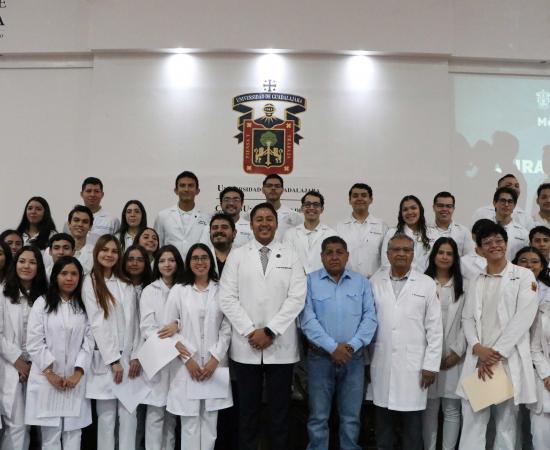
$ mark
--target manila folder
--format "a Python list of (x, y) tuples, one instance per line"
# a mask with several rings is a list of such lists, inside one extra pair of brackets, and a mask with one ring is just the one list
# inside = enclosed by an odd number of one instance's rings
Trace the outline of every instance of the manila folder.
[(493, 374), (492, 378), (486, 377), (485, 381), (479, 378), (477, 368), (474, 373), (462, 381), (462, 385), (467, 397), (474, 412), (476, 412), (489, 406), (501, 403), (513, 397), (513, 385), (501, 362), (492, 367)]

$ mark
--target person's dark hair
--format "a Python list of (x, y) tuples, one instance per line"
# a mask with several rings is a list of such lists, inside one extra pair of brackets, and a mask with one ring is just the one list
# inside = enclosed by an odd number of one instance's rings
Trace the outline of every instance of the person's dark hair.
[(169, 244), (160, 248), (157, 253), (154, 260), (153, 269), (153, 280), (157, 280), (161, 278), (161, 274), (159, 268), (159, 264), (161, 256), (165, 253), (171, 253), (176, 261), (176, 270), (174, 274), (174, 284), (179, 284), (183, 283), (184, 279), (185, 268), (183, 260), (179, 251), (174, 245)]
[(23, 241), (23, 237), (21, 233), (17, 230), (13, 229), (7, 229), (0, 233), (0, 239), (3, 243), (7, 236), (14, 234), (18, 235), (21, 240), (22, 243)]
[(456, 242), (451, 237), (440, 237), (434, 243), (429, 256), (429, 263), (425, 273), (433, 279), (435, 279), (437, 274), (437, 268), (435, 260), (438, 252), (440, 248), (443, 244), (447, 244), (451, 246), (453, 253), (453, 263), (448, 271), (453, 278), (453, 282), (455, 301), (458, 301), (459, 297), (464, 293), (464, 284), (461, 269), (459, 251)]
[(77, 212), (81, 212), (86, 214), (89, 216), (90, 222), (90, 229), (93, 225), (94, 219), (93, 212), (87, 207), (83, 205), (75, 205), (68, 215), (68, 222), (69, 224), (72, 220), (73, 215)]
[(227, 221), (230, 225), (232, 230), (235, 231), (236, 229), (235, 223), (232, 217), (229, 215), (225, 213), (217, 213), (212, 216), (209, 224), (209, 228), (211, 228), (212, 224), (215, 220), (223, 220)]
[(58, 276), (67, 265), (74, 264), (79, 272), (79, 281), (72, 295), (73, 297), (71, 304), (74, 310), (85, 314), (85, 308), (82, 297), (82, 287), (84, 274), (82, 266), (78, 260), (78, 259), (72, 256), (61, 256), (53, 266), (50, 278), (48, 289), (45, 296), (46, 305), (45, 309), (47, 313), (56, 312), (61, 301), (59, 287), (57, 281)]
[(429, 250), (430, 246), (429, 239), (427, 235), (427, 228), (425, 216), (424, 212), (424, 208), (421, 202), (416, 196), (412, 195), (407, 195), (400, 201), (398, 214), (397, 233), (404, 233), (405, 222), (403, 218), (401, 213), (403, 205), (406, 201), (413, 201), (419, 206), (420, 215), (418, 223), (418, 227), (421, 234), (421, 238), (423, 246), (425, 250)]
[(516, 204), (518, 199), (518, 197), (517, 193), (514, 189), (507, 187), (499, 187), (495, 192), (493, 197), (493, 201), (494, 203), (498, 202), (499, 199), (501, 194), (506, 193), (512, 196), (513, 201), (514, 199), (514, 204)]
[(472, 234), (477, 236), (477, 233), (478, 235), (480, 229), (488, 225), (491, 225), (495, 223), (495, 222), (489, 219), (478, 219), (473, 225), (471, 230)]
[(194, 180), (197, 188), (199, 188), (199, 182), (198, 178), (193, 172), (189, 171), (184, 171), (180, 173), (176, 176), (175, 183), (175, 187), (179, 186), (178, 185), (179, 180), (183, 178), (190, 178)]
[(329, 244), (341, 244), (347, 252), (347, 244), (345, 240), (338, 236), (334, 235), (335, 236), (330, 236), (326, 238), (322, 241), (321, 247), (321, 251), (324, 252)]
[(44, 214), (42, 220), (37, 225), (39, 232), (37, 236), (30, 243), (42, 250), (43, 250), (47, 247), (49, 238), (51, 232), (56, 230), (55, 224), (52, 218), (50, 208), (48, 202), (43, 197), (37, 196), (33, 196), (26, 203), (21, 220), (16, 230), (22, 235), (24, 233), (29, 231), (30, 224), (27, 215), (27, 207), (31, 201), (35, 201), (41, 204), (44, 210)]
[(244, 202), (244, 192), (239, 188), (235, 186), (229, 186), (225, 188), (220, 192), (219, 197), (220, 202), (221, 204), (223, 198), (226, 194), (230, 192), (234, 192), (238, 194), (241, 200), (241, 202)]
[(103, 190), (103, 184), (101, 180), (99, 178), (95, 177), (86, 177), (82, 183), (81, 190), (82, 191), (84, 191), (87, 184), (88, 185), (99, 185), (102, 192)]
[(74, 238), (70, 235), (69, 234), (62, 232), (64, 233), (57, 233), (51, 236), (49, 240), (48, 245), (51, 249), (52, 244), (58, 241), (64, 240), (70, 243), (73, 250), (75, 249), (75, 242)]
[(550, 189), (550, 183), (542, 183), (537, 189), (537, 198), (539, 197), (542, 191), (543, 190)]
[(433, 203), (435, 206), (435, 202), (436, 204), (438, 198), (452, 198), (453, 204), (453, 206), (456, 206), (456, 203), (454, 195), (453, 195), (449, 192), (445, 191), (441, 191), (434, 196)]
[(127, 279), (133, 280), (131, 276), (128, 272), (126, 268), (130, 252), (135, 250), (139, 251), (144, 260), (144, 269), (140, 276), (140, 284), (144, 287), (151, 283), (153, 276), (148, 253), (141, 245), (137, 244), (133, 244), (126, 249), (123, 255), (122, 262), (122, 270)]
[(500, 178), (499, 178), (497, 182), (497, 186), (499, 186), (501, 182), (507, 178), (513, 178), (517, 180), (517, 179), (516, 175), (509, 173), (506, 174)]
[(259, 209), (268, 209), (272, 212), (275, 217), (275, 221), (279, 221), (277, 216), (277, 212), (271, 203), (263, 202), (265, 203), (258, 203), (250, 212), (250, 219), (251, 223), (254, 219), (254, 215), (255, 216)]
[(550, 237), (550, 229), (545, 226), (541, 225), (535, 227), (530, 230), (529, 235), (529, 239), (530, 243), (531, 243), (535, 234), (538, 233), (542, 234), (548, 237)]
[(492, 223), (485, 226), (481, 227), (476, 236), (476, 243), (478, 247), (482, 247), (482, 240), (493, 235), (499, 235), (503, 238), (506, 243), (508, 242), (508, 236), (506, 231), (500, 224)]
[(264, 179), (262, 183), (262, 187), (263, 185), (264, 187), (268, 180), (273, 179), (274, 179), (278, 180), (281, 184), (281, 185), (284, 189), (284, 182), (282, 177), (277, 174), (268, 174)]
[[(38, 297), (45, 294), (48, 286), (46, 274), (41, 252), (38, 248), (32, 245), (24, 245), (15, 255), (13, 261), (6, 274), (3, 293), (14, 304), (19, 303), (19, 296), (21, 292), (24, 295), (28, 302), (31, 306)], [(17, 274), (17, 262), (22, 254), (27, 251), (32, 252), (37, 262), (37, 270), (36, 275), (32, 281), (29, 293), (24, 289)]]
[(11, 252), (11, 250), (8, 244), (2, 240), (0, 240), (0, 247), (2, 250), (4, 254), (5, 261), (4, 265), (0, 270), (0, 283), (1, 283), (5, 280), (7, 273), (13, 262), (13, 256)]
[(195, 275), (191, 269), (191, 258), (195, 249), (200, 249), (204, 250), (207, 254), (209, 258), (210, 262), (210, 266), (208, 274), (208, 279), (216, 282), (220, 279), (216, 271), (216, 264), (213, 256), (211, 251), (208, 246), (202, 243), (195, 243), (190, 247), (188, 252), (186, 256), (185, 265), (185, 269), (182, 284), (187, 285), (191, 285), (195, 283)]
[(126, 211), (129, 206), (133, 204), (137, 205), (141, 212), (142, 217), (139, 225), (138, 226), (138, 232), (142, 229), (147, 227), (147, 216), (145, 208), (143, 204), (138, 200), (128, 200), (122, 209), (120, 226), (119, 230), (120, 236), (120, 241), (122, 250), (125, 251), (126, 244), (125, 241), (124, 236), (127, 232), (129, 228), (129, 225), (126, 219)]
[(524, 253), (528, 253), (530, 252), (534, 253), (539, 257), (541, 261), (542, 269), (536, 280), (543, 282), (545, 285), (550, 287), (550, 275), (548, 269), (548, 262), (544, 255), (543, 255), (541, 251), (534, 247), (526, 246), (517, 251), (516, 255), (512, 261), (513, 264), (517, 265), (520, 258)]
[(311, 190), (305, 193), (304, 195), (301, 199), (301, 204), (303, 205), (304, 202), (306, 197), (309, 196), (314, 196), (318, 198), (320, 203), (321, 203), (321, 206), (324, 207), (324, 197), (319, 191)]
[(372, 196), (372, 189), (368, 184), (362, 183), (356, 183), (352, 185), (348, 192), (348, 197), (351, 198), (352, 190), (354, 189), (358, 189), (367, 190), (368, 193), (371, 198)]
[[(157, 237), (158, 244), (160, 247), (160, 240), (159, 236), (157, 232), (154, 228), (148, 227), (144, 227), (146, 228), (141, 229), (136, 235), (134, 239), (133, 245), (140, 245), (139, 242), (140, 239), (142, 234), (147, 230), (152, 230), (155, 234)], [(156, 251), (155, 251), (152, 256), (154, 257), (156, 255)], [(157, 250), (158, 252), (158, 247)]]

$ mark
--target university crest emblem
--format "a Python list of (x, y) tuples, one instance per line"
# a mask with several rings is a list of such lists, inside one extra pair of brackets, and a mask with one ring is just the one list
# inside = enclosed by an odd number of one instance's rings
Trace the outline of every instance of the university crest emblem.
[[(306, 100), (302, 97), (290, 94), (270, 92), (244, 94), (233, 98), (233, 110), (242, 113), (237, 122), (239, 133), (235, 136), (239, 144), (243, 142), (243, 168), (245, 172), (250, 173), (273, 174), (273, 173), (288, 174), (292, 172), (293, 168), (294, 144), (298, 145), (302, 137), (298, 133), (300, 129), (300, 119), (295, 115), (306, 110)], [(277, 109), (276, 104), (282, 102), (294, 104), (284, 110), (284, 120), (276, 116)], [(253, 102), (262, 102), (262, 116), (254, 118), (254, 107), (247, 105)]]

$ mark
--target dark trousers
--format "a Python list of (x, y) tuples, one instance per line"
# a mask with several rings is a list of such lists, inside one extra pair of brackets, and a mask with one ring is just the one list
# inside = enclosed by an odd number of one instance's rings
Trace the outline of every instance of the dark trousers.
[(271, 450), (289, 450), (289, 412), (291, 388), (293, 369), (293, 364), (263, 364), (259, 365), (238, 363), (233, 361), (239, 394), (239, 450), (257, 450), (259, 437), (264, 375), (269, 417), (268, 436)]
[(424, 411), (406, 411), (408, 412), (390, 410), (386, 408), (375, 406), (375, 424), (377, 447), (378, 450), (394, 450), (396, 431), (396, 425), (400, 420), (402, 432), (402, 448), (409, 450), (423, 450), (422, 429), (422, 415)]

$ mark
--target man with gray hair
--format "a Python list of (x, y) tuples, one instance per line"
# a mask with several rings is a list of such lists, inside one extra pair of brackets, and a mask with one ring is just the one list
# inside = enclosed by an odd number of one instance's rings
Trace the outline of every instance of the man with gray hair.
[(387, 254), (390, 266), (379, 270), (370, 280), (373, 291), (378, 320), (378, 325), (371, 365), (371, 383), (368, 394), (372, 396), (375, 407), (377, 446), (378, 450), (393, 450), (397, 421), (401, 421), (404, 441), (408, 450), (422, 450), (422, 414), (427, 402), (427, 389), (433, 382), (440, 367), (443, 338), (441, 311), (436, 292), (435, 282), (429, 277), (411, 268), (414, 252), (414, 242), (409, 236), (397, 232), (388, 242)]

